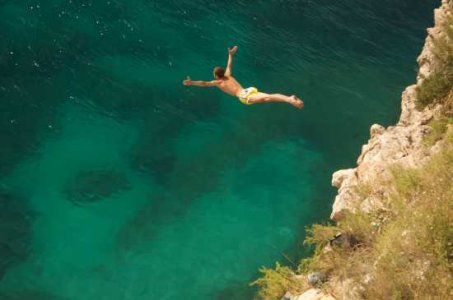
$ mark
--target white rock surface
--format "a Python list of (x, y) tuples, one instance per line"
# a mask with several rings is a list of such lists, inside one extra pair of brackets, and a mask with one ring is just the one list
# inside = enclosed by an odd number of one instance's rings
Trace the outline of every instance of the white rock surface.
[[(377, 209), (385, 209), (380, 201), (390, 191), (384, 186), (373, 186), (372, 195), (363, 199), (357, 192), (360, 185), (366, 186), (387, 178), (390, 174), (389, 165), (398, 164), (404, 167), (415, 167), (420, 165), (431, 155), (440, 150), (439, 143), (428, 149), (423, 144), (423, 137), (430, 132), (430, 127), (426, 125), (435, 116), (439, 115), (441, 107), (437, 106), (427, 108), (422, 111), (417, 110), (415, 104), (417, 86), (430, 74), (435, 67), (436, 61), (432, 51), (433, 41), (441, 33), (440, 29), (447, 15), (448, 7), (452, 10), (453, 6), (453, 0), (442, 0), (442, 6), (434, 11), (435, 26), (427, 30), (428, 34), (422, 51), (417, 60), (420, 67), (417, 77), (417, 84), (407, 87), (402, 94), (401, 106), (402, 110), (398, 124), (386, 128), (377, 124), (373, 124), (370, 129), (370, 138), (367, 144), (363, 145), (361, 153), (357, 160), (357, 168), (339, 170), (334, 173), (332, 179), (332, 185), (338, 188), (338, 193), (333, 204), (331, 219), (338, 221), (343, 217), (345, 211), (355, 211), (359, 209), (366, 212), (370, 212)], [(361, 287), (354, 284), (350, 278), (332, 278), (327, 282), (334, 296), (325, 294), (320, 290), (312, 288), (298, 296), (292, 296), (290, 300), (310, 300), (361, 299)], [(422, 261), (419, 268), (423, 278), (423, 270), (430, 267)], [(371, 275), (367, 275), (363, 280), (370, 281)], [(330, 251), (327, 246), (323, 251)], [(408, 235), (401, 237), (407, 239)]]
[(302, 294), (294, 298), (294, 300), (335, 300), (335, 298), (330, 295), (326, 294), (320, 290), (319, 289), (311, 288)]
[[(440, 27), (443, 23), (447, 14), (447, 5), (453, 5), (452, 0), (443, 0), (441, 7), (435, 10), (435, 27), (428, 29), (428, 34), (422, 52), (417, 60), (420, 66), (417, 78), (417, 85), (411, 85), (403, 92), (401, 105), (402, 111), (398, 124), (387, 128), (377, 124), (373, 124), (370, 129), (370, 138), (367, 144), (363, 145), (361, 153), (357, 161), (357, 168), (340, 170), (333, 174), (332, 185), (338, 188), (338, 193), (334, 201), (331, 219), (338, 221), (344, 216), (344, 210), (354, 211), (358, 209), (368, 211), (373, 207), (379, 207), (378, 199), (374, 197), (370, 199), (361, 199), (357, 194), (357, 186), (370, 184), (380, 180), (384, 180), (390, 177), (389, 165), (398, 164), (404, 167), (415, 167), (420, 165), (435, 151), (435, 147), (428, 151), (423, 144), (423, 138), (431, 129), (426, 125), (435, 115), (439, 113), (440, 107), (429, 107), (420, 112), (415, 108), (416, 88), (430, 73), (436, 62), (432, 53), (433, 39), (441, 33)], [(362, 204), (357, 201), (368, 201)]]

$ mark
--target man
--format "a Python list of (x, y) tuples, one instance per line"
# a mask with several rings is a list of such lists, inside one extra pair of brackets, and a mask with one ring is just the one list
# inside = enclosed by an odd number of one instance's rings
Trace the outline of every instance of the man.
[(227, 94), (238, 97), (241, 102), (247, 105), (258, 103), (275, 102), (286, 102), (301, 110), (304, 106), (304, 102), (294, 95), (290, 96), (279, 94), (269, 94), (258, 91), (255, 87), (251, 87), (244, 89), (232, 75), (232, 67), (233, 57), (239, 47), (235, 46), (228, 49), (228, 61), (226, 70), (220, 67), (214, 67), (214, 76), (215, 80), (209, 81), (194, 81), (189, 78), (183, 81), (184, 85), (188, 86), (192, 85), (202, 87), (217, 87)]

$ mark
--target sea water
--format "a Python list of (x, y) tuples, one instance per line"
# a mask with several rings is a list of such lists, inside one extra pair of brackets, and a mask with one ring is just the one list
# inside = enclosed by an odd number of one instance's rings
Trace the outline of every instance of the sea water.
[[(368, 127), (374, 123), (389, 125), (398, 121), (401, 91), (414, 80), (418, 55), (438, 1), (422, 0), (374, 1), (370, 0), (320, 1), (302, 0), (236, 1), (55, 0), (51, 1), (0, 1), (0, 235), (0, 299), (251, 299), (255, 290), (248, 284), (258, 277), (260, 266), (272, 267), (276, 261), (292, 266), (308, 253), (303, 247), (304, 227), (316, 222), (327, 222), (335, 191), (330, 186), (331, 173), (338, 168), (353, 167), (361, 146), (368, 138)], [(306, 103), (303, 111), (281, 103), (247, 106), (217, 90), (183, 86), (180, 82), (188, 76), (195, 80), (211, 80), (213, 66), (225, 66), (228, 46), (239, 46), (234, 59), (233, 74), (245, 87), (256, 86), (260, 91), (299, 95)]]

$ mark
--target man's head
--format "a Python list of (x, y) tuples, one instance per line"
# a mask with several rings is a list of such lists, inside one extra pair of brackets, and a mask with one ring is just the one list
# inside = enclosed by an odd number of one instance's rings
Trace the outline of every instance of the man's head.
[(225, 77), (225, 69), (224, 69), (220, 67), (215, 67), (213, 73), (214, 71), (214, 77), (217, 79), (221, 79)]

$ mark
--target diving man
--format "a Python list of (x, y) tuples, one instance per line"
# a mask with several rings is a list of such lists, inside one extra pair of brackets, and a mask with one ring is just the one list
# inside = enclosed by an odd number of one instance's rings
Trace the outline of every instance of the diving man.
[(277, 102), (286, 102), (301, 110), (304, 106), (304, 102), (294, 95), (290, 96), (279, 94), (271, 94), (260, 92), (254, 87), (244, 88), (238, 82), (232, 75), (232, 69), (233, 57), (239, 47), (235, 46), (228, 49), (228, 60), (226, 70), (220, 67), (214, 67), (214, 80), (210, 81), (194, 81), (189, 78), (183, 81), (183, 84), (187, 86), (212, 87), (217, 87), (226, 93), (232, 96), (238, 97), (241, 102), (247, 105), (258, 103)]

